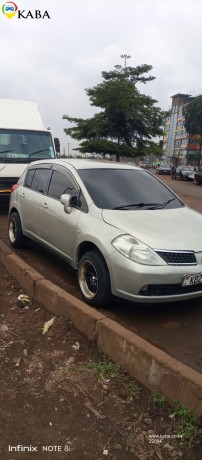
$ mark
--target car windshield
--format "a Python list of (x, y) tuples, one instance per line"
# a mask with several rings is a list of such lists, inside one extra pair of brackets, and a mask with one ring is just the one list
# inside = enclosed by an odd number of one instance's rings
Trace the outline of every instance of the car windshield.
[(151, 174), (145, 170), (106, 168), (98, 168), (94, 169), (81, 169), (77, 171), (82, 180), (87, 190), (93, 201), (98, 208), (107, 209), (132, 210), (176, 208), (182, 207), (184, 205), (170, 190)]
[(165, 168), (169, 168), (170, 170), (170, 166), (167, 164), (161, 164), (160, 167), (163, 168), (161, 167)]
[(27, 130), (16, 130), (0, 129), (0, 163), (6, 162), (7, 163), (11, 163), (22, 162), (26, 163), (35, 160), (55, 157), (54, 149), (51, 134), (48, 132), (35, 131)]

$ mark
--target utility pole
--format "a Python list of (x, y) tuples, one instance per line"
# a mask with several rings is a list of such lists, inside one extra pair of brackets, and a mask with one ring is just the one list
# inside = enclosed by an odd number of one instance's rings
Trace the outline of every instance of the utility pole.
[(68, 157), (70, 153), (70, 143), (68, 143)]
[(119, 56), (123, 59), (124, 59), (124, 66), (126, 69), (127, 59), (131, 58), (131, 56), (126, 54), (123, 54)]

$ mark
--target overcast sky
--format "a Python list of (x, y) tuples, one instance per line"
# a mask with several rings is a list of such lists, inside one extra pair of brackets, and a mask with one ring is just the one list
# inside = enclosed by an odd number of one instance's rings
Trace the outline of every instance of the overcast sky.
[(202, 63), (201, 54), (202, 32), (202, 0), (21, 0), (15, 1), (19, 9), (48, 11), (51, 18), (42, 20), (8, 18), (2, 14), (1, 9), (4, 2), (0, 5), (0, 70), (1, 74), (0, 98), (11, 98), (37, 102), (46, 127), (50, 126), (54, 136), (60, 138), (63, 152), (70, 143), (70, 152), (76, 143), (64, 134), (64, 128), (68, 126), (66, 121), (61, 119), (63, 115), (86, 118), (94, 114), (94, 111), (84, 90), (101, 82), (101, 71), (114, 69), (114, 65), (124, 63), (120, 56), (125, 53), (131, 56), (127, 65), (151, 64), (153, 68), (151, 73), (157, 79), (141, 87), (141, 91), (150, 95), (158, 101), (157, 105), (163, 109), (168, 109), (171, 103), (170, 96), (180, 92), (196, 95), (202, 92)]

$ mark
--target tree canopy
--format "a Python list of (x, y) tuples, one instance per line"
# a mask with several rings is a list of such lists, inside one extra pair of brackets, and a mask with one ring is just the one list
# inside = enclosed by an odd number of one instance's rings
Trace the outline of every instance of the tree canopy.
[(115, 70), (107, 72), (103, 70), (102, 75), (103, 81), (99, 84), (92, 88), (86, 89), (86, 92), (89, 97), (91, 106), (98, 107), (102, 110), (89, 119), (74, 118), (64, 115), (62, 119), (67, 119), (68, 122), (73, 123), (73, 127), (65, 128), (66, 134), (79, 141), (82, 141), (78, 149), (81, 152), (90, 152), (106, 154), (115, 154), (118, 162), (121, 155), (126, 156), (137, 156), (141, 155), (144, 149), (152, 152), (152, 147), (156, 145), (152, 139), (162, 134), (161, 128), (163, 119), (163, 111), (154, 105), (158, 102), (149, 96), (140, 93), (137, 87), (137, 83), (145, 83), (154, 79), (152, 75), (147, 75), (152, 68), (151, 66), (145, 64), (134, 68), (130, 67), (115, 66)]

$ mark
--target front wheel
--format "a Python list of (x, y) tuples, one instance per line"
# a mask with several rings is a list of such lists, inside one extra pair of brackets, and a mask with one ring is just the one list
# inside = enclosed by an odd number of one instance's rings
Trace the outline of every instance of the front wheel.
[(202, 183), (202, 179), (198, 174), (197, 176), (196, 174), (195, 179), (197, 185), (201, 185)]
[(107, 267), (103, 257), (98, 251), (89, 251), (80, 258), (78, 269), (78, 281), (81, 292), (84, 299), (90, 305), (98, 308), (110, 303), (111, 293), (110, 279)]
[(23, 235), (21, 221), (19, 216), (17, 212), (14, 212), (10, 215), (9, 220), (8, 233), (10, 242), (13, 248), (22, 248), (25, 246), (26, 242), (26, 237)]

